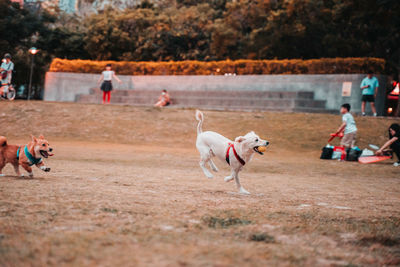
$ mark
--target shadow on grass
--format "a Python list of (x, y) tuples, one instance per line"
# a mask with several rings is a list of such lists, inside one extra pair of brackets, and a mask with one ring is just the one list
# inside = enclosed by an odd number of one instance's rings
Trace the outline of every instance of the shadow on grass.
[(251, 241), (260, 242), (271, 243), (275, 243), (275, 239), (274, 237), (269, 235), (266, 233), (256, 233), (251, 235), (250, 234), (249, 240)]
[(206, 216), (202, 218), (203, 223), (205, 223), (208, 227), (213, 228), (226, 228), (237, 225), (246, 225), (251, 224), (251, 221), (239, 218), (233, 217), (223, 218), (211, 216)]

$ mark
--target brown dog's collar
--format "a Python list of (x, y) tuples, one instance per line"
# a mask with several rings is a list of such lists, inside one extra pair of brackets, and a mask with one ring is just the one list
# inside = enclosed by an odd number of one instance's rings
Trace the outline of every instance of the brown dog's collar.
[(24, 152), (30, 163), (29, 165), (31, 166), (34, 165), (38, 164), (42, 162), (42, 158), (36, 158), (29, 152), (28, 147), (29, 146), (25, 146), (24, 151)]

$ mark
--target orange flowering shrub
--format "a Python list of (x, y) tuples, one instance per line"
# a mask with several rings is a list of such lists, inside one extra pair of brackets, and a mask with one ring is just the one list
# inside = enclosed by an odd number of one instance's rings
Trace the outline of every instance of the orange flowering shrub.
[(111, 63), (113, 68), (118, 74), (125, 75), (222, 75), (226, 73), (235, 73), (239, 75), (262, 74), (347, 74), (366, 73), (370, 68), (375, 73), (383, 73), (385, 65), (385, 60), (378, 58), (328, 58), (305, 60), (296, 59), (274, 60), (233, 60), (202, 62), (203, 61), (154, 62), (139, 62), (117, 61), (68, 60), (56, 58), (52, 61), (49, 72), (97, 73), (103, 71), (106, 65)]

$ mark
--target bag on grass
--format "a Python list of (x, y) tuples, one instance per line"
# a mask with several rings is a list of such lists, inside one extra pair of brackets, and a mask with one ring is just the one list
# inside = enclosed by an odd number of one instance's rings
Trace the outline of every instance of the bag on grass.
[(321, 159), (332, 159), (333, 151), (333, 147), (329, 146), (327, 146), (322, 148), (322, 152), (320, 158)]
[(362, 150), (361, 157), (372, 156), (376, 155), (375, 154), (374, 152), (366, 148), (367, 149)]
[(343, 160), (345, 160), (346, 154), (346, 152), (344, 148), (342, 147), (334, 146), (333, 151), (332, 159)]
[(362, 152), (358, 147), (354, 147), (356, 148), (347, 148), (346, 151), (346, 156), (345, 160), (348, 161), (358, 161), (358, 159), (360, 156)]

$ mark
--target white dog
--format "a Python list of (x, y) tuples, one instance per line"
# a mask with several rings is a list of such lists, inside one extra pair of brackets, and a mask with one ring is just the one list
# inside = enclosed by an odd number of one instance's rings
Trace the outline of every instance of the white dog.
[(225, 161), (231, 166), (231, 175), (224, 178), (225, 182), (228, 182), (234, 179), (241, 194), (251, 194), (241, 186), (239, 178), (239, 173), (246, 163), (250, 162), (255, 152), (263, 155), (263, 153), (259, 151), (259, 147), (270, 145), (268, 141), (260, 139), (253, 131), (248, 133), (244, 136), (237, 137), (234, 142), (215, 132), (210, 131), (202, 132), (202, 126), (204, 119), (202, 111), (196, 110), (196, 118), (198, 121), (196, 146), (200, 154), (200, 166), (207, 178), (213, 178), (213, 174), (206, 168), (206, 163), (208, 162), (212, 170), (216, 172), (219, 171), (212, 160), (212, 156), (216, 156), (223, 161)]

